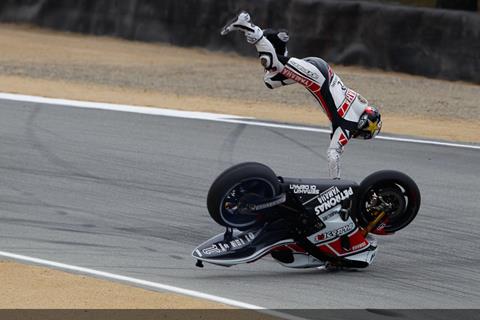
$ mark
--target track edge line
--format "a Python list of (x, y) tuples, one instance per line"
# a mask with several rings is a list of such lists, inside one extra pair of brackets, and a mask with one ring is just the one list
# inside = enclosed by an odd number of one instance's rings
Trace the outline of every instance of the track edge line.
[(197, 291), (151, 281), (131, 277), (84, 267), (77, 266), (49, 260), (23, 255), (2, 251), (0, 251), (0, 257), (5, 257), (13, 260), (33, 263), (37, 265), (46, 266), (65, 271), (73, 271), (83, 274), (95, 276), (107, 280), (116, 280), (121, 282), (134, 284), (149, 288), (159, 289), (196, 298), (207, 300), (220, 303), (231, 306), (249, 310), (253, 310), (268, 315), (289, 320), (305, 320), (305, 318), (297, 317), (289, 314), (267, 309), (263, 307), (235, 300)]
[[(312, 132), (329, 133), (332, 130), (306, 126), (290, 124), (283, 124), (261, 121), (256, 118), (222, 114), (194, 111), (187, 111), (155, 107), (139, 106), (120, 104), (96, 102), (44, 97), (11, 93), (0, 92), (0, 100), (7, 100), (21, 102), (40, 103), (90, 109), (125, 112), (182, 118), (190, 119), (205, 120), (230, 123), (237, 123), (256, 126), (270, 127)], [(480, 145), (449, 142), (422, 139), (385, 136), (381, 135), (376, 137), (376, 139), (399, 142), (410, 143), (435, 145), (439, 146), (480, 150)]]

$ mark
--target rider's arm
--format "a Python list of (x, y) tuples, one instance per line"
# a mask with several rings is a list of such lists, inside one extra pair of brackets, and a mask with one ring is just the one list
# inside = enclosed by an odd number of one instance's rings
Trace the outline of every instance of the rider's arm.
[(342, 127), (336, 127), (331, 136), (331, 141), (329, 146), (327, 150), (328, 166), (329, 174), (330, 178), (335, 179), (339, 179), (341, 174), (340, 165), (341, 157), (343, 153), (345, 145), (346, 145), (351, 137), (350, 132), (341, 128)]

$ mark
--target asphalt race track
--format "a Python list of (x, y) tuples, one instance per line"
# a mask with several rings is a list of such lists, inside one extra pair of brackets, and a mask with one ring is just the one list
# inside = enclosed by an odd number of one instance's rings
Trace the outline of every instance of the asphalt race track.
[(328, 142), (328, 134), (209, 121), (4, 101), (0, 105), (0, 228), (1, 250), (120, 274), (182, 287), (271, 308), (478, 308), (480, 301), (480, 231), (480, 150), (387, 141), (353, 141), (347, 148), (344, 160), (344, 177), (359, 181), (371, 172), (381, 169), (393, 169), (404, 171), (416, 180), (422, 192), (423, 202), (418, 218), (406, 229), (394, 236), (379, 238), (380, 249), (373, 267), (360, 271), (327, 272), (322, 270), (291, 270), (278, 265), (269, 257), (252, 264), (225, 268), (207, 265), (202, 269), (196, 268), (190, 254), (194, 246), (223, 230), (210, 219), (206, 210), (205, 199), (210, 183), (224, 169), (235, 163), (253, 160), (269, 164), (279, 176), (320, 177), (327, 175), (325, 153)]

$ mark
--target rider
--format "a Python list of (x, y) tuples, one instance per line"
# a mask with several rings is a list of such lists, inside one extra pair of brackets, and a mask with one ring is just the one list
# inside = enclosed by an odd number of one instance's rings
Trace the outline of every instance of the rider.
[(380, 113), (375, 107), (371, 105), (359, 94), (345, 86), (341, 80), (323, 59), (315, 57), (309, 57), (302, 59), (287, 56), (288, 52), (286, 45), (289, 39), (287, 30), (262, 29), (251, 22), (250, 15), (243, 11), (224, 27), (221, 33), (223, 35), (235, 30), (244, 32), (247, 42), (254, 45), (258, 52), (260, 61), (266, 72), (264, 78), (266, 86), (271, 89), (295, 83), (303, 85), (316, 99), (331, 122), (332, 128), (331, 141), (327, 151), (329, 172), (330, 178), (340, 179), (340, 159), (345, 146), (351, 138), (371, 139), (379, 133), (382, 125)]

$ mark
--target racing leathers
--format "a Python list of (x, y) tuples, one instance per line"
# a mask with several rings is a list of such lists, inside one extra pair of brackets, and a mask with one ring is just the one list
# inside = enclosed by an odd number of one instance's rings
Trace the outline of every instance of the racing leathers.
[(273, 89), (295, 83), (303, 85), (315, 98), (330, 121), (332, 126), (331, 141), (327, 150), (328, 164), (329, 177), (336, 179), (340, 178), (340, 160), (345, 146), (349, 141), (357, 128), (358, 121), (368, 105), (368, 103), (361, 95), (345, 86), (340, 78), (323, 59), (315, 57), (309, 57), (302, 59), (278, 55), (272, 43), (263, 34), (263, 30), (249, 22), (249, 30), (243, 29), (248, 42), (254, 44), (258, 52), (261, 64), (266, 70), (264, 80), (267, 87)]

